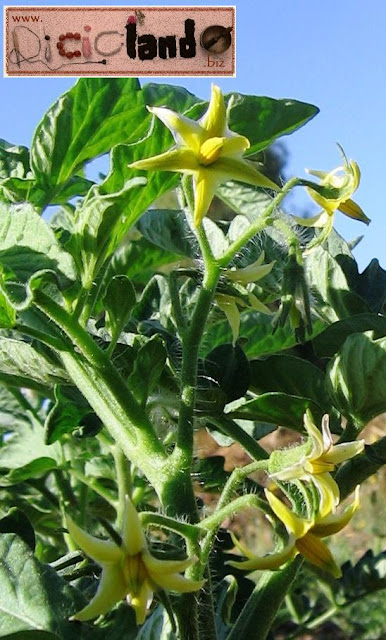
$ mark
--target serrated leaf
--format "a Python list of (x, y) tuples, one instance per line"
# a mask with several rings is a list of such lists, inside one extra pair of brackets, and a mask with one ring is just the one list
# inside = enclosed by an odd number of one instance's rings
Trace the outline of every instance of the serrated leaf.
[(373, 259), (366, 268), (359, 276), (355, 288), (356, 292), (364, 299), (366, 300), (371, 310), (375, 313), (381, 312), (384, 306), (386, 298), (386, 271), (382, 269), (377, 259)]
[(52, 444), (61, 438), (64, 434), (69, 433), (78, 427), (83, 417), (87, 415), (90, 411), (89, 406), (84, 402), (77, 402), (72, 401), (62, 393), (59, 386), (55, 390), (55, 403), (47, 414), (44, 426), (44, 442), (48, 445)]
[(32, 553), (28, 546), (15, 534), (2, 534), (0, 540), (0, 638), (8, 639), (26, 637), (51, 639), (70, 640), (74, 637), (74, 624), (67, 620), (78, 608), (75, 602), (75, 593), (63, 579), (59, 578), (54, 570), (40, 563)]
[(35, 175), (37, 186), (44, 190), (41, 206), (48, 204), (56, 193), (60, 191), (85, 163), (96, 157), (106, 153), (117, 144), (134, 142), (143, 136), (149, 125), (150, 117), (145, 108), (144, 99), (137, 80), (133, 78), (81, 78), (72, 88), (57, 100), (44, 116), (36, 129), (31, 148), (31, 167)]

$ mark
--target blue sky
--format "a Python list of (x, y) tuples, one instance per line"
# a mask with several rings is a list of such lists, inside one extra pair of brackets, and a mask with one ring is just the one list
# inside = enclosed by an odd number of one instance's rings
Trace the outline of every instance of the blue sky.
[[(375, 0), (366, 3), (361, 0), (324, 0), (318, 3), (307, 0), (240, 0), (232, 2), (213, 0), (209, 2), (144, 0), (135, 6), (199, 6), (234, 4), (237, 9), (237, 73), (235, 78), (224, 78), (218, 81), (224, 92), (234, 90), (243, 93), (301, 100), (315, 104), (320, 107), (321, 113), (301, 130), (284, 139), (290, 154), (287, 171), (292, 175), (304, 175), (304, 167), (329, 171), (341, 162), (336, 142), (343, 146), (348, 156), (360, 164), (362, 180), (355, 198), (372, 221), (369, 227), (340, 215), (336, 216), (338, 230), (348, 241), (363, 234), (364, 238), (354, 251), (361, 270), (375, 256), (386, 269), (386, 206), (383, 192), (386, 133), (386, 1)], [(76, 79), (30, 78), (6, 78), (0, 77), (0, 136), (13, 143), (29, 145), (35, 125), (56, 97), (70, 87)], [(211, 78), (168, 78), (161, 81), (182, 85), (202, 98), (209, 96)], [(64, 1), (36, 2), (7, 0), (6, 5), (122, 5), (118, 0), (104, 2)]]

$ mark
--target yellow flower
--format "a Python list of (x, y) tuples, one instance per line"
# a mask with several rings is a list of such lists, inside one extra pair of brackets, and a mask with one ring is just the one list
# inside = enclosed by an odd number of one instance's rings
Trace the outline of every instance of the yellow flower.
[(352, 160), (348, 161), (341, 147), (340, 148), (344, 163), (330, 172), (326, 172), (313, 170), (305, 170), (311, 175), (318, 177), (320, 180), (320, 184), (313, 187), (307, 187), (307, 191), (315, 202), (322, 207), (322, 211), (314, 217), (308, 218), (302, 218), (294, 216), (296, 222), (304, 226), (310, 227), (323, 228), (318, 237), (310, 243), (309, 248), (319, 245), (325, 240), (331, 231), (333, 226), (335, 210), (339, 210), (347, 216), (355, 219), (360, 220), (366, 224), (370, 224), (370, 219), (366, 216), (358, 204), (351, 200), (351, 196), (358, 188), (360, 181), (360, 170), (358, 164)]
[[(252, 293), (245, 290), (245, 294), (240, 296), (217, 293), (214, 300), (225, 315), (232, 330), (233, 340), (233, 345), (235, 345), (239, 334), (240, 324), (240, 314), (238, 306), (252, 309), (268, 315), (272, 314), (270, 309), (265, 305)], [(263, 251), (255, 262), (245, 268), (237, 269), (226, 269), (224, 275), (236, 285), (245, 285), (259, 281), (272, 270), (275, 261), (263, 265), (265, 254)]]
[(201, 588), (203, 581), (192, 581), (179, 574), (198, 559), (193, 556), (181, 561), (163, 560), (157, 559), (151, 555), (136, 509), (128, 497), (126, 497), (121, 547), (111, 541), (101, 540), (83, 531), (67, 516), (67, 528), (73, 539), (86, 554), (102, 567), (102, 574), (97, 593), (87, 606), (73, 616), (73, 620), (86, 621), (106, 613), (118, 602), (126, 597), (128, 604), (134, 608), (137, 624), (143, 624), (148, 609), (153, 599), (153, 593), (160, 589), (164, 589), (182, 593), (195, 591)]
[[(328, 512), (334, 510), (339, 502), (340, 496), (338, 486), (330, 474), (335, 470), (336, 465), (349, 459), (363, 451), (364, 447), (364, 440), (362, 440), (334, 445), (329, 427), (329, 415), (324, 415), (322, 421), (322, 433), (313, 422), (311, 413), (308, 409), (304, 417), (304, 425), (309, 438), (306, 444), (292, 449), (293, 459), (289, 465), (269, 473), (271, 480), (285, 482), (293, 480), (312, 481), (319, 491), (324, 508)], [(282, 464), (281, 457), (290, 456), (292, 451), (286, 451), (282, 452), (278, 451), (271, 454), (270, 463), (270, 470)], [(299, 453), (298, 460), (294, 457)]]
[(212, 84), (211, 97), (208, 109), (198, 122), (166, 108), (160, 107), (148, 107), (149, 111), (156, 116), (166, 125), (173, 135), (176, 145), (167, 152), (147, 159), (137, 161), (128, 166), (136, 169), (173, 171), (193, 175), (195, 200), (194, 211), (194, 226), (198, 227), (206, 214), (218, 186), (225, 181), (234, 180), (275, 190), (279, 189), (273, 182), (258, 171), (254, 163), (243, 158), (243, 152), (251, 146), (248, 139), (229, 130), (227, 124), (227, 113), (224, 99), (220, 88)]
[(357, 486), (353, 501), (340, 516), (330, 513), (326, 515), (321, 514), (310, 520), (299, 517), (271, 492), (265, 490), (266, 497), (274, 513), (284, 524), (289, 535), (289, 540), (285, 547), (278, 551), (263, 557), (256, 556), (243, 545), (232, 535), (235, 546), (249, 559), (240, 562), (228, 561), (228, 564), (236, 568), (249, 571), (260, 570), (273, 570), (277, 569), (300, 553), (305, 558), (314, 565), (327, 571), (337, 578), (341, 577), (341, 571), (328, 548), (321, 539), (339, 532), (348, 524), (359, 505), (359, 486)]

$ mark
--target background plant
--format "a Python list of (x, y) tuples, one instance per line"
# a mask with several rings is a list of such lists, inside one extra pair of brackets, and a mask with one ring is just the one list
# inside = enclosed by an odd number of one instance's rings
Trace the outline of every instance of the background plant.
[[(262, 639), (289, 621), (300, 629), (312, 628), (347, 604), (384, 587), (384, 556), (367, 554), (356, 566), (342, 565), (343, 577), (336, 583), (317, 573), (311, 591), (297, 560), (278, 572), (264, 572), (257, 586), (239, 570), (226, 565), (232, 545), (228, 534), (218, 535), (218, 526), (245, 506), (262, 506), (261, 486), (248, 471), (264, 465), (269, 454), (258, 441), (280, 425), (304, 435), (303, 415), (309, 408), (318, 426), (324, 413), (330, 414), (330, 426), (341, 442), (355, 440), (368, 421), (386, 410), (385, 374), (385, 273), (375, 260), (360, 274), (349, 245), (333, 230), (323, 244), (305, 253), (315, 231), (298, 227), (280, 207), (286, 193), (302, 180), (289, 181), (278, 196), (252, 186), (228, 181), (216, 191), (228, 210), (227, 221), (205, 218), (197, 232), (191, 226), (190, 199), (195, 198), (186, 179), (182, 187), (176, 173), (138, 171), (127, 165), (167, 151), (174, 144), (169, 130), (149, 113), (145, 106), (166, 106), (196, 121), (208, 105), (179, 87), (149, 84), (142, 87), (133, 79), (82, 79), (52, 106), (37, 127), (29, 150), (2, 141), (0, 153), (0, 292), (1, 470), (1, 638), (27, 632), (34, 637), (72, 638), (75, 626), (80, 637), (137, 638), (233, 638), (242, 630), (248, 637)], [(189, 568), (189, 578), (200, 580), (207, 560), (211, 559), (202, 595), (167, 596), (159, 591), (146, 624), (137, 628), (133, 611), (123, 602), (93, 625), (68, 621), (70, 616), (83, 607), (95, 591), (98, 567), (79, 553), (66, 529), (66, 511), (86, 530), (113, 540), (122, 524), (125, 494), (130, 496), (151, 536), (151, 552), (162, 559), (181, 559), (194, 554), (202, 560)], [(317, 108), (300, 102), (234, 94), (229, 106), (229, 129), (250, 139), (249, 155), (261, 152), (282, 135), (292, 133), (317, 113)], [(198, 459), (194, 451), (193, 432), (202, 426), (221, 444), (239, 443), (257, 465), (229, 476), (218, 458)], [(385, 438), (366, 446), (365, 451), (340, 467), (335, 476), (343, 499), (381, 467), (385, 459)], [(264, 251), (264, 263), (275, 263), (263, 279), (244, 285), (227, 279), (225, 269), (239, 270), (254, 264)], [(110, 151), (110, 171), (97, 183), (85, 176), (86, 164)], [(215, 296), (228, 296), (240, 317), (238, 342)], [(160, 197), (177, 188), (178, 209), (157, 208)], [(221, 496), (211, 513), (197, 499), (206, 490)], [(251, 606), (258, 618), (270, 600), (275, 606), (265, 627), (250, 616)], [(250, 294), (274, 313), (274, 318), (252, 307)], [(271, 599), (279, 591), (288, 598)]]

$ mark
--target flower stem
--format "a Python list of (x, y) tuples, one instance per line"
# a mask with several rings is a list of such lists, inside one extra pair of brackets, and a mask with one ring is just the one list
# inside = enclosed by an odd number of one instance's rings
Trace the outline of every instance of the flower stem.
[(209, 421), (219, 428), (224, 434), (232, 438), (240, 444), (253, 459), (259, 460), (268, 458), (268, 453), (245, 431), (234, 421), (224, 416), (209, 417)]

